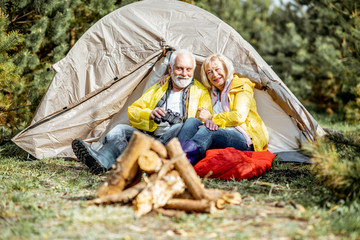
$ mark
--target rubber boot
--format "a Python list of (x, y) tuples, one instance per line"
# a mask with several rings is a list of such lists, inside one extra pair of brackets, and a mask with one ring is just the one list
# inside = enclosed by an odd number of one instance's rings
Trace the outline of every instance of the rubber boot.
[(191, 140), (188, 140), (184, 141), (180, 141), (180, 143), (184, 152), (185, 152), (189, 161), (192, 165), (195, 165), (199, 160), (200, 155), (200, 151), (197, 144), (193, 141)]
[(79, 160), (89, 167), (91, 172), (95, 174), (100, 174), (101, 172), (105, 172), (109, 170), (116, 161), (117, 158), (120, 154), (120, 150), (114, 146), (109, 144), (105, 144), (98, 152), (94, 150), (88, 145), (83, 141), (79, 139), (75, 139), (72, 143), (72, 148), (75, 154)]

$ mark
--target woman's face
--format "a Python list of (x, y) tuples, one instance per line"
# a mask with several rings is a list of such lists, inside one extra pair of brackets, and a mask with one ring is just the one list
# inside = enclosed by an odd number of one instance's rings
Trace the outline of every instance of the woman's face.
[(216, 59), (212, 61), (207, 65), (206, 75), (207, 73), (207, 78), (209, 79), (210, 83), (221, 91), (222, 91), (225, 85), (227, 73), (224, 67), (222, 62), (218, 59)]

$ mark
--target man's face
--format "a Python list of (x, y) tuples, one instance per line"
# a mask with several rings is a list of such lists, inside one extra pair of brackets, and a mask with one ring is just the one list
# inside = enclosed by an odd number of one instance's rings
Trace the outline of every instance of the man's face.
[(174, 65), (172, 70), (170, 66), (169, 67), (169, 71), (171, 72), (171, 76), (174, 84), (177, 85), (174, 87), (180, 88), (182, 89), (186, 87), (190, 84), (193, 77), (194, 72), (194, 68), (193, 59), (190, 55), (184, 54), (180, 54), (176, 57)]

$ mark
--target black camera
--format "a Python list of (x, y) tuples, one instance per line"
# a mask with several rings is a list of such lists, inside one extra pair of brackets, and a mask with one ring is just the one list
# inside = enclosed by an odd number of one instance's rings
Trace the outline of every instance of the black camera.
[(162, 122), (167, 122), (171, 125), (178, 123), (180, 123), (182, 121), (181, 116), (178, 112), (173, 113), (171, 109), (167, 109), (166, 115), (164, 117), (160, 118), (155, 117), (154, 120), (155, 123), (160, 124)]

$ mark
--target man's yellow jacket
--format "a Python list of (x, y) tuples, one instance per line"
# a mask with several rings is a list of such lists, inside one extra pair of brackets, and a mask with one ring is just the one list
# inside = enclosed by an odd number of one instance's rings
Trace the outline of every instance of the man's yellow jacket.
[[(157, 104), (166, 92), (168, 88), (169, 77), (167, 81), (164, 85), (155, 84), (151, 87), (136, 101), (128, 108), (128, 116), (132, 127), (150, 132), (156, 131), (157, 125), (153, 120), (150, 120), (150, 115), (153, 110)], [(190, 87), (188, 100), (186, 104), (187, 110), (187, 118), (196, 117), (197, 111), (200, 107), (208, 109), (212, 114), (212, 104), (209, 92), (200, 82), (194, 79), (194, 84)]]

